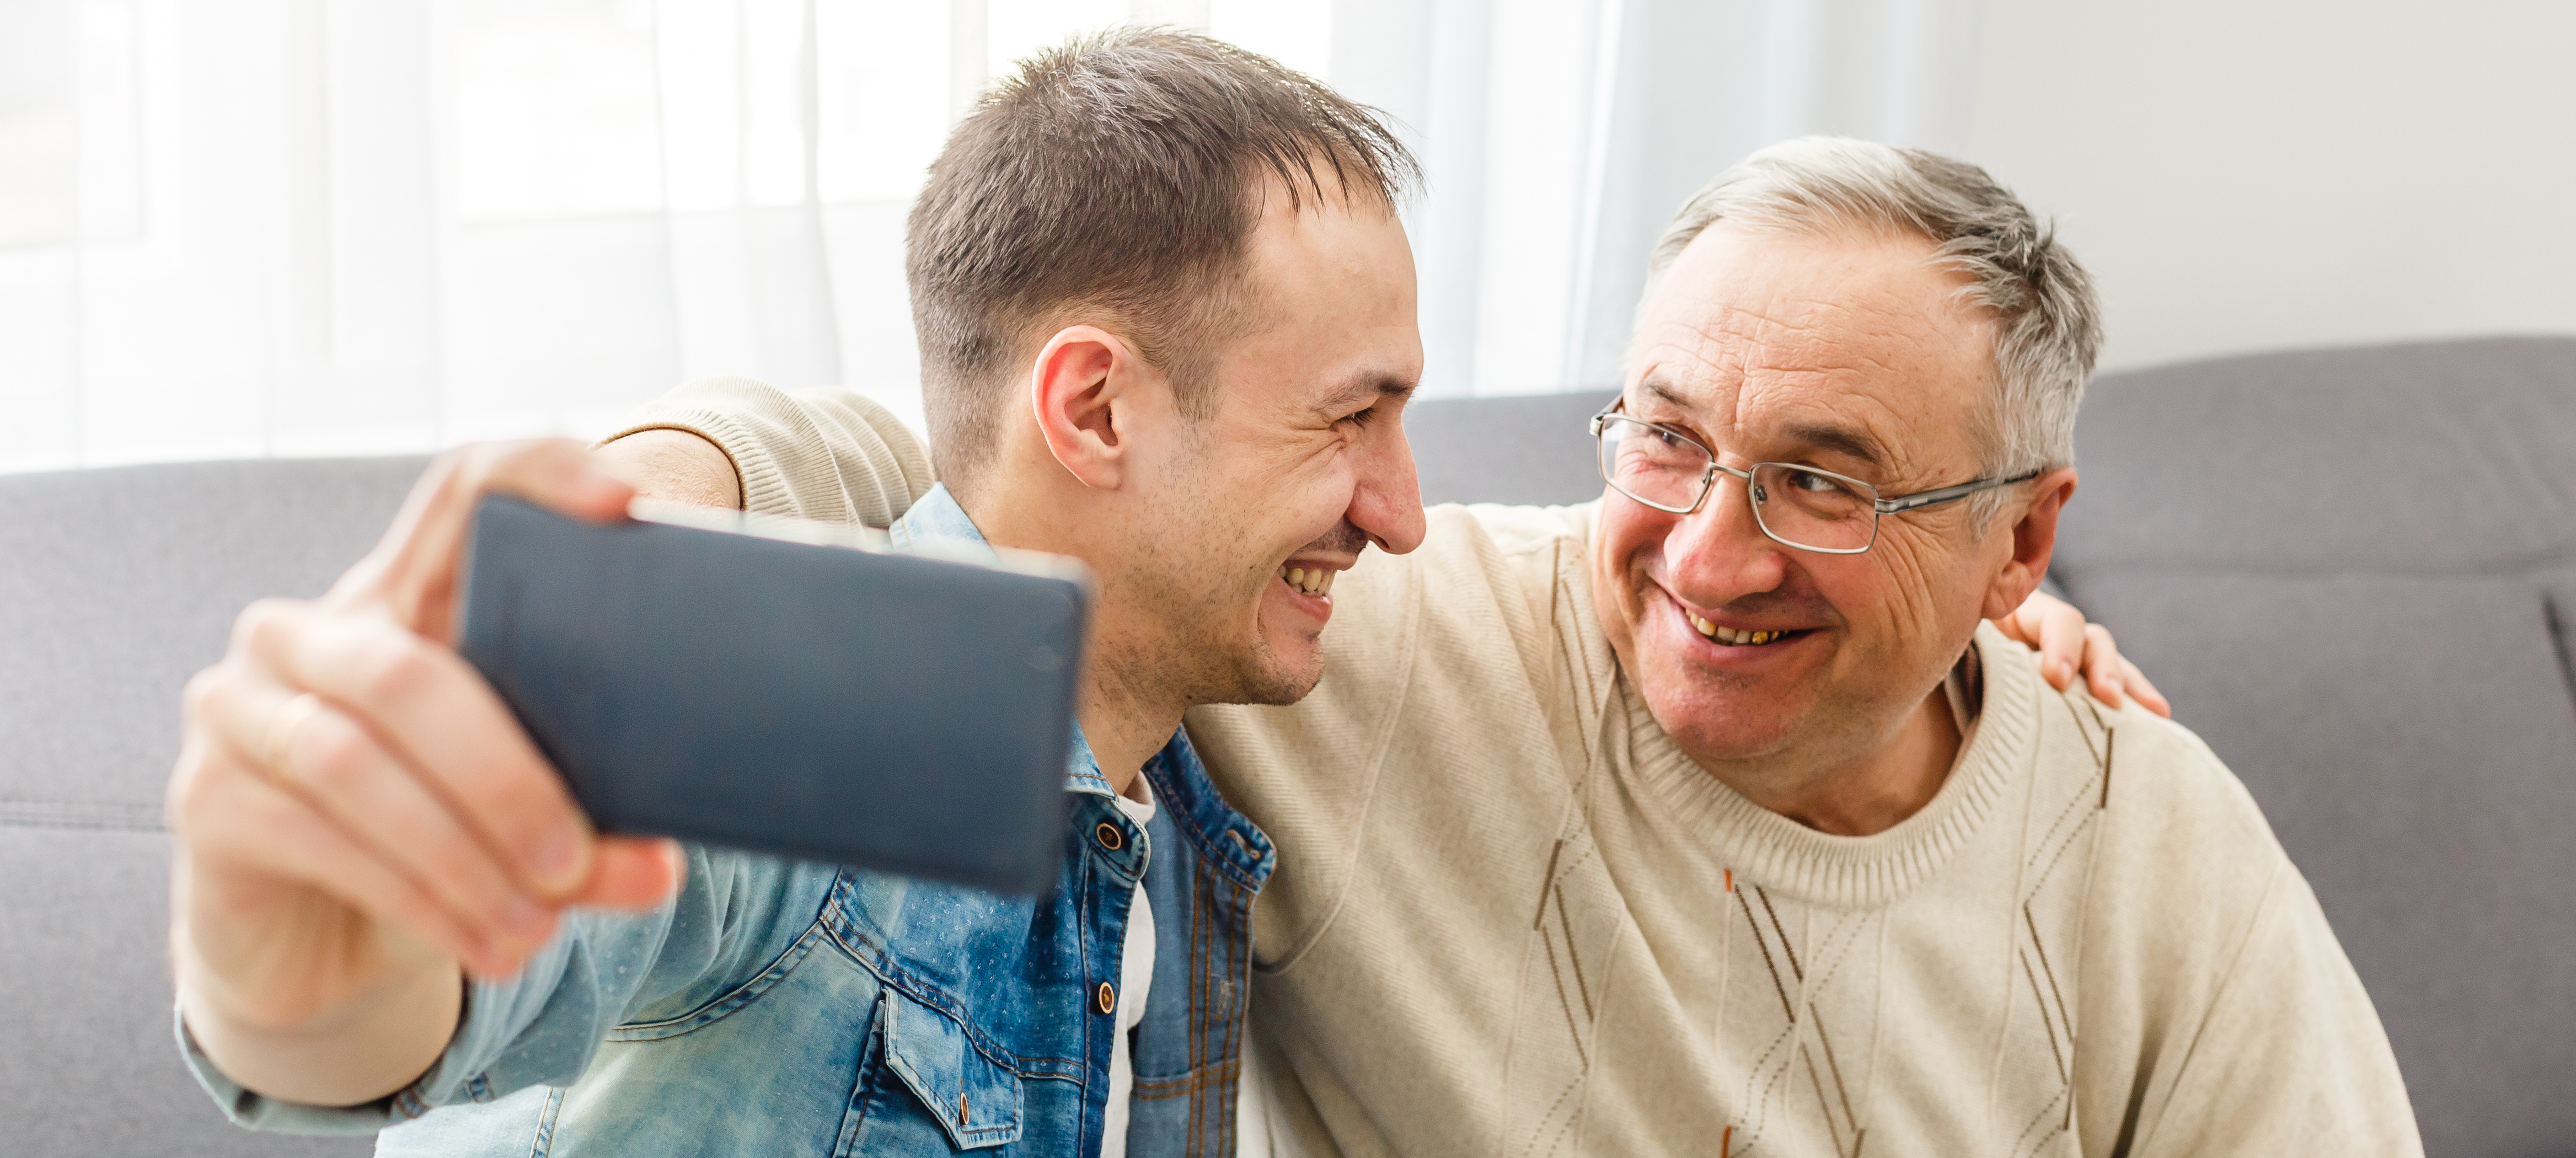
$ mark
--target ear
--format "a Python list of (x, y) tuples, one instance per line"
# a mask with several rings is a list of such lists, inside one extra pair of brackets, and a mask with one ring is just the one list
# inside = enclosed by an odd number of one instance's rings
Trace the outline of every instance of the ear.
[(1115, 491), (1127, 481), (1135, 460), (1134, 436), (1138, 427), (1165, 398), (1158, 372), (1148, 366), (1126, 339), (1098, 327), (1075, 324), (1057, 332), (1043, 345), (1032, 367), (1031, 398), (1038, 430), (1053, 458), (1086, 488)]
[(2050, 471), (2031, 481), (2032, 502), (2012, 528), (2011, 553), (1990, 583), (1981, 614), (1987, 619), (1999, 619), (2012, 613), (2040, 585), (2052, 558), (2059, 517), (2078, 487), (2078, 474), (2072, 466)]

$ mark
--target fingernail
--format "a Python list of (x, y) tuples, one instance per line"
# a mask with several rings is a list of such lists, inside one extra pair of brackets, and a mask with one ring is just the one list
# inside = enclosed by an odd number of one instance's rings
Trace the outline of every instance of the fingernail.
[(580, 844), (577, 835), (569, 831), (559, 831), (545, 838), (531, 857), (532, 867), (541, 885), (554, 889), (567, 889), (578, 883), (574, 878), (580, 866)]

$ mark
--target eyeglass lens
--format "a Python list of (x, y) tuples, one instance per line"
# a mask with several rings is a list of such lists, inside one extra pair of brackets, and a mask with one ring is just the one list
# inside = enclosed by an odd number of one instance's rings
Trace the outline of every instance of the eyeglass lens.
[[(1776, 463), (1757, 464), (1747, 485), (1757, 519), (1767, 533), (1790, 545), (1828, 551), (1852, 551), (1868, 547), (1874, 537), (1876, 495), (1860, 485), (1832, 475)], [(1710, 455), (1695, 443), (1641, 422), (1612, 415), (1603, 424), (1600, 442), (1601, 464), (1606, 479), (1628, 496), (1657, 507), (1682, 511), (1696, 506), (1710, 480)]]

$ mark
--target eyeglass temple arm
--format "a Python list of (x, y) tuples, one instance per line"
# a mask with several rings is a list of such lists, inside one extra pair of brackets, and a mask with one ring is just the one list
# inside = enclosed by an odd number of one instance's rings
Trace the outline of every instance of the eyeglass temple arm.
[(1910, 495), (1878, 499), (1875, 504), (1876, 511), (1882, 515), (1894, 514), (1957, 500), (1984, 490), (2026, 481), (2037, 477), (2043, 471), (2033, 470), (2016, 476), (1979, 480)]

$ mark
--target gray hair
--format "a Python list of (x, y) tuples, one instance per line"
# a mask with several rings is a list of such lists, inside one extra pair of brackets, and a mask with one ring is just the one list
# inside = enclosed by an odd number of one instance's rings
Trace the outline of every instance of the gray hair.
[[(1960, 295), (1991, 311), (1996, 320), (1994, 410), (1985, 426), (1985, 471), (2004, 477), (2071, 464), (2075, 417), (2102, 341), (2099, 301), (2090, 276), (2055, 236), (2055, 231), (1979, 167), (1925, 151), (1844, 138), (1809, 136), (1771, 145), (1725, 171), (1686, 202), (1658, 241), (1650, 260), (1646, 297), (1679, 254), (1710, 225), (1724, 218), (1753, 228), (1823, 234), (1904, 229), (1937, 245), (1936, 263), (1972, 279)], [(1979, 493), (1974, 504), (1981, 523), (2005, 502), (2006, 491)]]

